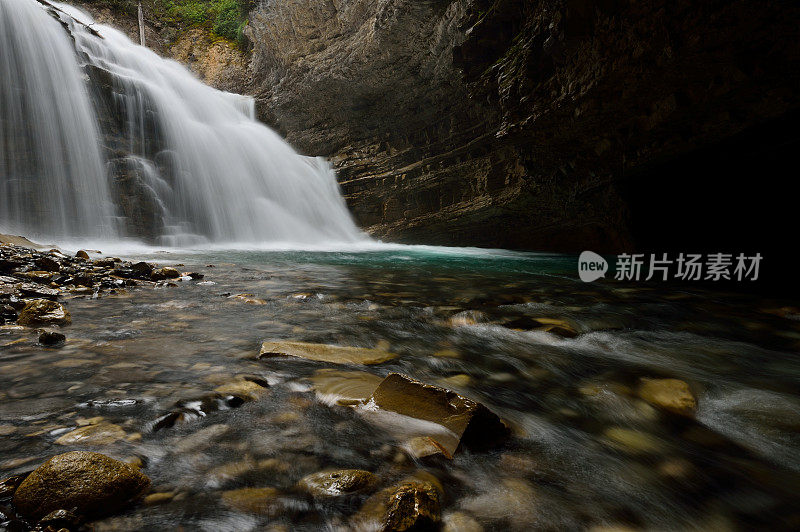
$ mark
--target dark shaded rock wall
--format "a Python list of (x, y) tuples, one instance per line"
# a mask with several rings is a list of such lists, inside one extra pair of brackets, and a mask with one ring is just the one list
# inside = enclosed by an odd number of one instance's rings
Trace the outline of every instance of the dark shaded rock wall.
[[(332, 157), (338, 169), (342, 188), (358, 221), (375, 235), (399, 241), (559, 250), (617, 250), (630, 248), (637, 232), (629, 203), (635, 198), (637, 209), (660, 202), (647, 180), (664, 178), (662, 169), (672, 161), (798, 109), (798, 41), (794, 38), (800, 17), (797, 3), (776, 1), (600, 0), (513, 1), (509, 0), (333, 0), (311, 3), (300, 0), (265, 0), (251, 13), (248, 34), (254, 45), (250, 67), (261, 116), (304, 152)], [(631, 197), (629, 179), (638, 182)]]

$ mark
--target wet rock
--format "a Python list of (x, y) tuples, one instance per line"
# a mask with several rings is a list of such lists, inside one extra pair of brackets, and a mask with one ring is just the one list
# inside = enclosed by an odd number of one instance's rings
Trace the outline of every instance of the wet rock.
[(451, 387), (456, 388), (467, 388), (471, 386), (473, 382), (473, 380), (471, 376), (464, 374), (457, 374), (451, 376), (442, 378), (437, 381), (442, 387), (449, 388)]
[(181, 453), (187, 453), (199, 450), (207, 447), (216, 439), (228, 433), (230, 429), (229, 425), (219, 424), (215, 424), (204, 428), (195, 433), (184, 438), (174, 446), (176, 452)]
[(573, 338), (579, 335), (578, 331), (572, 324), (565, 320), (546, 318), (536, 318), (536, 320), (541, 326), (536, 329), (566, 338)]
[(169, 503), (174, 499), (176, 495), (175, 492), (158, 492), (152, 493), (144, 497), (142, 502), (146, 506), (152, 506)]
[(508, 522), (514, 529), (523, 530), (529, 529), (531, 524), (535, 522), (537, 505), (537, 496), (534, 487), (527, 481), (517, 478), (509, 478), (501, 481), (498, 485), (479, 495), (468, 498), (461, 503), (461, 507), (482, 521), (486, 521), (493, 524), (504, 521)]
[(380, 409), (431, 422), (443, 427), (453, 434), (440, 433), (433, 437), (452, 456), (461, 444), (478, 448), (484, 448), (508, 436), (508, 430), (498, 417), (484, 406), (453, 391), (423, 383), (398, 373), (392, 373), (381, 382), (373, 394), (371, 400)]
[(76, 528), (81, 523), (81, 518), (70, 510), (60, 509), (49, 513), (39, 520), (38, 527), (40, 529), (51, 530), (55, 531), (70, 530)]
[(310, 379), (313, 387), (320, 400), (329, 404), (352, 405), (367, 402), (383, 379), (370, 373), (357, 371), (343, 371), (328, 369), (317, 370)]
[(75, 256), (78, 258), (88, 260), (90, 257), (87, 251), (83, 250), (79, 250), (76, 254)]
[(99, 423), (82, 426), (61, 436), (55, 440), (56, 444), (68, 446), (71, 445), (107, 445), (126, 438), (126, 433), (120, 426), (106, 422), (99, 422)]
[(265, 300), (257, 298), (253, 294), (247, 293), (243, 293), (230, 296), (230, 299), (240, 301), (247, 304), (256, 305), (264, 305), (267, 303)]
[(677, 414), (692, 417), (697, 409), (696, 399), (694, 395), (686, 382), (676, 379), (655, 379), (641, 378), (639, 384), (637, 391), (639, 397), (651, 404)]
[(352, 347), (291, 341), (283, 341), (279, 342), (263, 342), (258, 359), (280, 356), (296, 357), (314, 361), (338, 364), (361, 364), (368, 365), (377, 364), (394, 359), (397, 355), (381, 349)]
[(134, 272), (148, 276), (151, 274), (154, 268), (152, 265), (146, 262), (141, 261), (131, 265), (131, 268)]
[(409, 440), (402, 445), (403, 449), (413, 458), (421, 460), (441, 456), (451, 461), (453, 455), (440, 443), (432, 437), (428, 436), (419, 436)]
[(341, 495), (363, 492), (377, 484), (378, 478), (371, 472), (355, 469), (324, 471), (309, 475), (300, 480), (298, 484), (299, 489), (315, 497), (333, 497)]
[(39, 344), (51, 347), (59, 346), (64, 344), (66, 340), (66, 336), (62, 333), (51, 331), (43, 331), (39, 336)]
[(197, 272), (187, 272), (189, 273), (185, 274), (193, 280), (201, 280), (204, 278), (204, 274)]
[(235, 395), (250, 400), (255, 400), (264, 395), (267, 391), (266, 387), (250, 380), (240, 379), (223, 384), (214, 389), (218, 393)]
[(0, 480), (0, 499), (6, 498), (11, 496), (15, 492), (17, 488), (23, 481), (27, 477), (28, 473), (16, 475)]
[(159, 281), (167, 279), (174, 279), (180, 277), (180, 273), (177, 269), (169, 267), (164, 267), (153, 270), (150, 275), (150, 279), (154, 281)]
[(610, 446), (628, 453), (635, 454), (640, 454), (655, 453), (664, 449), (664, 445), (654, 436), (646, 432), (636, 430), (623, 427), (610, 427), (604, 431), (605, 443)]
[(61, 292), (57, 289), (50, 288), (32, 283), (24, 283), (19, 286), (19, 290), (24, 296), (29, 297), (43, 298), (45, 299), (56, 300)]
[(483, 527), (471, 516), (463, 512), (451, 512), (444, 515), (443, 520), (442, 532), (483, 532)]
[(266, 515), (273, 516), (280, 512), (281, 506), (278, 499), (279, 493), (277, 489), (269, 487), (261, 488), (245, 488), (223, 492), (221, 496), (222, 502), (226, 505), (239, 511), (261, 515)]
[(28, 326), (44, 324), (67, 325), (71, 324), (71, 317), (69, 312), (59, 303), (53, 301), (42, 299), (29, 301), (20, 313), (18, 320), (19, 324)]
[(31, 473), (20, 485), (14, 494), (13, 502), (18, 511), (27, 518), (39, 519), (53, 511), (69, 508), (79, 515), (88, 517), (109, 514), (121, 509), (143, 494), (150, 487), (150, 480), (136, 468), (98, 453), (75, 451), (53, 457)]
[(16, 310), (13, 306), (5, 304), (1, 304), (0, 307), (0, 326), (4, 323), (8, 323), (17, 322), (18, 314)]
[(441, 521), (441, 500), (442, 494), (438, 486), (433, 483), (410, 477), (398, 485), (387, 488), (369, 498), (352, 520), (358, 529), (379, 530), (386, 532), (401, 532), (411, 530), (422, 530), (435, 529)]
[(34, 263), (36, 267), (43, 271), (52, 272), (57, 272), (61, 269), (61, 265), (59, 261), (50, 256), (47, 255), (43, 255), (35, 259)]

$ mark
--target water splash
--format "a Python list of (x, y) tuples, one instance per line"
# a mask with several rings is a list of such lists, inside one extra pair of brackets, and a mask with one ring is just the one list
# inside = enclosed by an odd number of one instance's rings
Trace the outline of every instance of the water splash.
[(187, 246), (224, 242), (254, 243), (281, 242), (312, 244), (361, 241), (367, 239), (355, 225), (340, 194), (333, 170), (324, 159), (300, 156), (272, 130), (254, 120), (254, 99), (219, 91), (200, 83), (186, 68), (134, 43), (115, 29), (95, 23), (89, 16), (71, 6), (56, 4), (61, 24), (34, 0), (4, 0), (0, 8), (2, 35), (0, 96), (3, 110), (0, 143), (0, 183), (3, 193), (0, 227), (42, 238), (141, 236), (158, 245)]

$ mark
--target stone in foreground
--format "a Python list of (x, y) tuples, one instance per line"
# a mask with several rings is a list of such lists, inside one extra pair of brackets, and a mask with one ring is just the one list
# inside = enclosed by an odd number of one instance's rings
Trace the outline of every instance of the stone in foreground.
[(436, 530), (441, 520), (441, 491), (434, 483), (411, 477), (397, 485), (384, 489), (368, 499), (362, 508), (353, 518), (353, 523), (357, 530), (379, 530), (383, 532), (402, 532), (412, 530)]
[(655, 379), (641, 378), (637, 392), (639, 397), (656, 406), (677, 414), (692, 417), (696, 410), (696, 399), (694, 395), (686, 382), (676, 379)]
[(448, 430), (432, 436), (438, 444), (452, 456), (461, 444), (470, 447), (484, 448), (506, 437), (509, 431), (500, 418), (481, 404), (471, 400), (453, 391), (420, 382), (400, 373), (392, 373), (382, 381), (373, 394), (371, 400), (380, 409), (397, 413), (406, 416), (434, 423)]
[(306, 476), (298, 483), (297, 487), (315, 497), (333, 497), (348, 494), (362, 492), (377, 484), (378, 478), (371, 472), (355, 469), (346, 469), (344, 470), (323, 471)]
[(70, 313), (58, 302), (42, 299), (38, 299), (27, 303), (19, 315), (18, 322), (20, 325), (33, 326), (42, 324), (69, 325), (71, 321)]
[(359, 364), (368, 365), (377, 364), (394, 359), (397, 355), (381, 349), (351, 347), (291, 341), (282, 342), (263, 342), (258, 358), (269, 358), (277, 356), (284, 356), (300, 358), (308, 360), (338, 364)]
[(110, 514), (123, 508), (132, 501), (141, 496), (150, 486), (150, 480), (135, 467), (98, 453), (79, 451), (73, 451), (53, 457), (31, 473), (20, 485), (14, 494), (13, 501), (15, 508), (26, 518), (37, 520), (54, 511), (61, 509), (74, 509), (76, 514), (86, 517), (93, 517)]

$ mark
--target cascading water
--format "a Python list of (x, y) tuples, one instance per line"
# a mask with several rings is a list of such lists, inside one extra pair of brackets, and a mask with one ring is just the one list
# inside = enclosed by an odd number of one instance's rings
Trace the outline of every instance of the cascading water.
[(103, 237), (113, 235), (112, 216), (113, 210), (100, 149), (98, 131), (87, 89), (69, 36), (56, 20), (46, 14), (41, 5), (32, 0), (3, 0), (0, 4), (0, 229), (10, 232), (22, 232), (30, 235)]
[(54, 237), (144, 236), (161, 244), (183, 246), (207, 242), (248, 243), (277, 242), (318, 244), (356, 241), (366, 238), (354, 224), (338, 188), (333, 171), (324, 159), (300, 156), (274, 132), (255, 120), (253, 98), (221, 92), (202, 84), (180, 64), (162, 58), (146, 48), (134, 44), (122, 32), (97, 24), (81, 11), (58, 3), (54, 12), (35, 0), (3, 0), (0, 4), (0, 106), (2, 110), (0, 134), (0, 229)]

